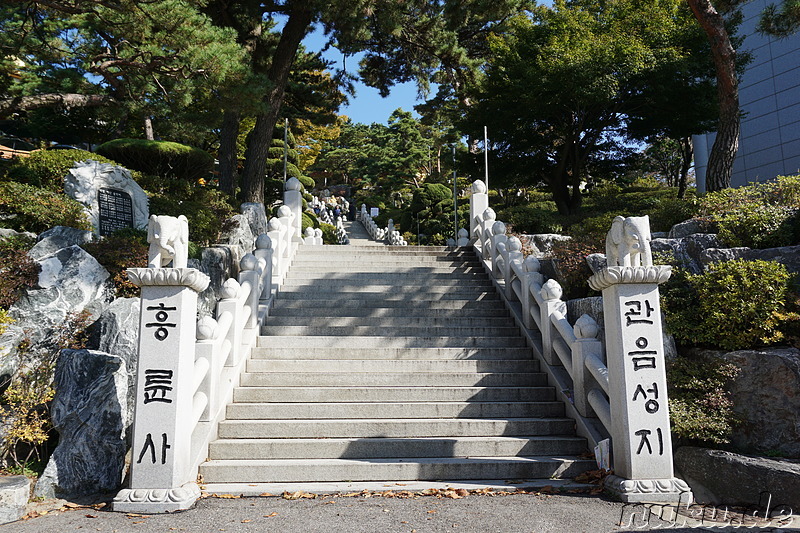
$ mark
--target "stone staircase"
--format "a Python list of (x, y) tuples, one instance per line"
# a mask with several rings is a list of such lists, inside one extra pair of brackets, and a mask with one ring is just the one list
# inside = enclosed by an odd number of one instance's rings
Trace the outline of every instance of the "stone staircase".
[(301, 246), (227, 412), (200, 472), (205, 483), (276, 483), (432, 480), (482, 480), (567, 478), (594, 467), (594, 462), (576, 457), (587, 448), (584, 439), (575, 436), (573, 420), (564, 417), (564, 408), (543, 373), (471, 249), (452, 250), (440, 247), (355, 246)]

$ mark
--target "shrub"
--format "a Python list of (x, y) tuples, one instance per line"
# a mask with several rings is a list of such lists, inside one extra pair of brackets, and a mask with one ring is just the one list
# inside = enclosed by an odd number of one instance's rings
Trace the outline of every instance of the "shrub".
[(674, 279), (664, 286), (662, 302), (666, 313), (667, 327), (677, 340), (687, 343), (706, 344), (728, 350), (734, 350), (778, 342), (783, 338), (782, 328), (787, 316), (787, 301), (791, 279), (785, 266), (775, 262), (734, 260), (712, 264), (706, 273), (691, 275), (679, 270), (673, 275)]
[(15, 181), (46, 189), (52, 192), (63, 193), (63, 179), (76, 162), (88, 160), (93, 160), (105, 163), (113, 163), (115, 162), (100, 155), (86, 151), (74, 149), (76, 150), (44, 150), (32, 152), (30, 156), (16, 160), (7, 171), (5, 179), (9, 181)]
[(148, 252), (147, 235), (145, 231), (135, 230), (121, 230), (96, 242), (84, 244), (83, 248), (99, 262), (110, 273), (116, 297), (138, 297), (141, 290), (127, 279), (127, 268), (142, 268), (147, 267), (148, 259)]
[(194, 182), (201, 178), (207, 177), (213, 170), (214, 158), (208, 153), (200, 149), (173, 142), (123, 138), (107, 142), (97, 148), (97, 153), (107, 157), (126, 167), (162, 177), (170, 177)]
[(670, 415), (672, 432), (679, 438), (706, 443), (721, 444), (728, 443), (737, 419), (732, 411), (733, 404), (725, 387), (726, 382), (736, 376), (739, 370), (734, 364), (717, 359), (702, 359), (696, 360), (683, 357), (678, 357), (667, 364), (667, 375)]
[(40, 265), (27, 255), (27, 252), (33, 244), (32, 240), (15, 237), (0, 240), (0, 309), (7, 310), (29, 289), (37, 286), (40, 269)]
[(320, 223), (320, 226), (319, 226), (323, 233), (323, 244), (339, 244), (335, 226), (325, 223)]
[(550, 254), (556, 261), (558, 271), (560, 275), (565, 300), (586, 297), (591, 293), (587, 282), (593, 273), (586, 262), (586, 257), (591, 254), (603, 251), (600, 244), (595, 239), (575, 237), (569, 240), (558, 242), (554, 244)]
[[(172, 194), (167, 191), (150, 196), (150, 214), (177, 216), (184, 214), (187, 218), (189, 223), (190, 241), (205, 245), (217, 242), (222, 232), (226, 230), (225, 223), (236, 213), (230, 203), (228, 196), (217, 189), (206, 187), (194, 187), (189, 184), (183, 194)], [(176, 201), (176, 197), (181, 199)]]
[(309, 227), (314, 228), (318, 228), (320, 225), (320, 223), (316, 216), (312, 213), (304, 212), (302, 214), (302, 227), (301, 229), (304, 235), (305, 230)]
[(727, 246), (745, 246), (753, 248), (784, 246), (797, 243), (800, 236), (800, 224), (798, 220), (798, 209), (800, 209), (800, 176), (780, 176), (773, 181), (753, 184), (735, 189), (726, 189), (706, 194), (699, 202), (699, 214), (708, 218), (717, 225), (720, 237)]
[(537, 234), (560, 233), (564, 230), (562, 224), (558, 219), (558, 214), (554, 202), (541, 202), (524, 206), (517, 206), (501, 210), (497, 215), (497, 219), (506, 222), (512, 226), (514, 232), (525, 234)]
[(17, 182), (0, 183), (0, 219), (4, 219), (5, 225), (19, 231), (28, 231), (39, 233), (57, 225), (66, 226), (90, 231), (92, 227), (81, 204), (65, 195)]

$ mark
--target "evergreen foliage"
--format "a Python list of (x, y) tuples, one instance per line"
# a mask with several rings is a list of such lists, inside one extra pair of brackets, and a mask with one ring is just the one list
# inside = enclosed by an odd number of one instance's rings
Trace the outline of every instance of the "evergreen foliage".
[(149, 175), (192, 181), (207, 178), (213, 169), (214, 159), (209, 153), (199, 149), (177, 143), (165, 141), (152, 141), (141, 139), (117, 139), (103, 144), (97, 148), (97, 153), (106, 157), (123, 166), (137, 170)]

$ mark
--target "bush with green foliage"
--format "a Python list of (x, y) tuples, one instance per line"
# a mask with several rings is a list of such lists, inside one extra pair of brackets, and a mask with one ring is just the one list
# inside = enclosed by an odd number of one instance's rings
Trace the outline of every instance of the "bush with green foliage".
[(670, 415), (672, 431), (675, 436), (693, 443), (723, 444), (728, 442), (737, 421), (730, 396), (725, 387), (726, 383), (737, 375), (739, 370), (734, 364), (723, 360), (710, 358), (692, 359), (685, 357), (678, 357), (667, 363), (667, 377)]
[(124, 138), (107, 142), (97, 148), (97, 153), (105, 156), (128, 168), (138, 170), (146, 174), (181, 179), (194, 182), (202, 178), (207, 178), (213, 170), (214, 160), (212, 155), (200, 149), (174, 142)]
[(793, 245), (800, 242), (800, 175), (795, 176), (779, 176), (773, 181), (751, 184), (745, 187), (731, 188), (709, 193), (699, 200), (699, 214), (711, 220), (717, 227), (720, 239), (728, 246), (733, 247), (744, 246), (754, 248), (764, 248)]
[(510, 224), (513, 232), (524, 234), (536, 234), (561, 233), (564, 229), (562, 223), (560, 222), (555, 202), (539, 202), (521, 206), (516, 206), (504, 209), (497, 213), (497, 219)]
[(590, 289), (587, 282), (592, 273), (586, 261), (586, 257), (593, 253), (602, 252), (600, 243), (589, 235), (588, 237), (573, 237), (572, 239), (555, 243), (549, 255), (555, 260), (557, 269), (564, 294), (564, 299), (582, 298), (590, 295)]
[(115, 232), (111, 235), (105, 237), (99, 241), (85, 244), (83, 248), (91, 255), (110, 273), (116, 297), (138, 297), (141, 289), (127, 279), (127, 268), (146, 268), (148, 263), (148, 254), (147, 231), (127, 229)]
[(220, 190), (210, 186), (202, 186), (181, 180), (165, 180), (150, 176), (143, 176), (140, 185), (147, 191), (149, 198), (149, 210), (151, 214), (177, 216), (184, 214), (189, 221), (190, 240), (198, 244), (207, 245), (217, 242), (221, 233), (228, 229), (225, 225), (236, 212), (232, 205), (232, 199)]
[(58, 225), (71, 227), (84, 230), (92, 230), (91, 224), (81, 204), (65, 195), (17, 182), (2, 182), (0, 186), (0, 219), (4, 226), (20, 231), (27, 231), (39, 233)]
[(3, 178), (4, 181), (14, 181), (46, 189), (52, 192), (63, 193), (63, 179), (76, 162), (91, 160), (113, 164), (115, 162), (101, 155), (82, 150), (43, 150), (32, 152), (30, 156), (13, 161), (7, 169)]
[(711, 264), (707, 272), (695, 275), (689, 274), (682, 270), (676, 270), (671, 280), (662, 287), (662, 306), (665, 310), (667, 329), (679, 342), (713, 346), (728, 350), (744, 349), (759, 345), (776, 343), (784, 338), (783, 330), (786, 322), (796, 320), (797, 316), (789, 308), (792, 279), (785, 266), (776, 262), (735, 260)]
[(31, 258), (27, 253), (34, 243), (32, 239), (21, 237), (9, 237), (0, 240), (0, 309), (8, 309), (29, 289), (34, 287), (38, 284), (40, 265)]
[(339, 244), (335, 226), (325, 223), (320, 223), (319, 226), (323, 233), (323, 244), (339, 245)]
[(316, 228), (320, 227), (320, 222), (316, 216), (312, 213), (305, 211), (302, 214), (302, 228), (303, 235), (307, 227)]

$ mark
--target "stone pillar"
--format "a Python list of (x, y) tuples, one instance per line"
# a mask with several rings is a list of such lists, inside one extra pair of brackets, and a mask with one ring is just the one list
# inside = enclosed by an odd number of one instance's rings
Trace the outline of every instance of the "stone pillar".
[(284, 195), (284, 205), (290, 209), (292, 214), (291, 225), (293, 229), (291, 233), (292, 240), (296, 238), (300, 238), (302, 234), (302, 185), (297, 178), (292, 177), (286, 181)]
[[(606, 487), (627, 502), (670, 502), (689, 503), (691, 496), (689, 485), (674, 476), (658, 283), (668, 280), (672, 271), (670, 266), (654, 266), (642, 249), (650, 244), (643, 240), (634, 247), (623, 239), (622, 246), (611, 254), (612, 264), (589, 279), (590, 287), (602, 291), (604, 312), (606, 352), (609, 383), (609, 398), (612, 426), (609, 430), (612, 437), (614, 475), (606, 480)], [(614, 246), (609, 233), (609, 246)], [(637, 231), (638, 236), (646, 233)]]
[(476, 229), (483, 220), (483, 214), (488, 207), (488, 196), (486, 186), (484, 182), (480, 180), (476, 180), (472, 185), (472, 193), (470, 199), (470, 222), (469, 237), (472, 242), (477, 238)]
[(113, 500), (114, 511), (154, 513), (188, 509), (200, 495), (200, 491), (191, 474), (191, 436), (197, 419), (193, 410), (197, 295), (209, 285), (209, 278), (196, 269), (184, 268), (141, 268), (128, 270), (130, 280), (142, 288), (139, 335), (139, 351), (129, 488), (121, 490)]

